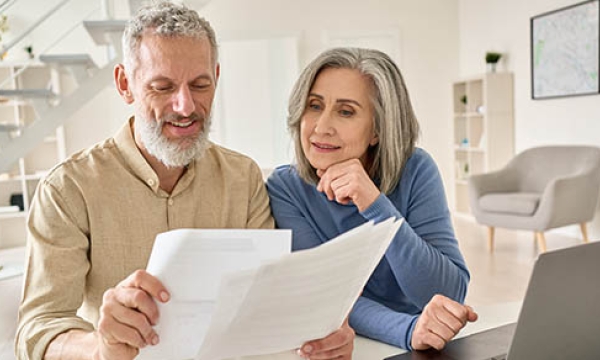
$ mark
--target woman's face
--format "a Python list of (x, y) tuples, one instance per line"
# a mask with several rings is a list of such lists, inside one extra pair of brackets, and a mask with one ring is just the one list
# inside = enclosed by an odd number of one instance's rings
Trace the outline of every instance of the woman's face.
[(332, 165), (351, 159), (360, 159), (364, 166), (367, 156), (368, 146), (377, 144), (379, 140), (374, 131), (374, 110), (370, 99), (373, 91), (373, 86), (367, 77), (361, 74), (358, 70), (346, 69), (326, 68), (319, 73), (309, 93), (306, 106), (301, 121), (300, 135), (303, 152), (312, 166), (317, 169), (325, 170)]

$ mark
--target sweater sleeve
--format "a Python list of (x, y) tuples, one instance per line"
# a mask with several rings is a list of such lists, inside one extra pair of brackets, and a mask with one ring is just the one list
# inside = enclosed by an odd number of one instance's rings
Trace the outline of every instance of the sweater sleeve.
[(351, 327), (360, 335), (406, 349), (412, 350), (410, 344), (414, 327), (419, 316), (395, 311), (376, 301), (368, 298), (364, 296), (360, 296), (354, 306), (350, 314), (349, 321)]
[(378, 222), (392, 216), (405, 218), (405, 222), (397, 233), (386, 253), (384, 259), (389, 265), (398, 285), (406, 295), (418, 308), (423, 309), (435, 294), (441, 294), (462, 303), (466, 295), (469, 274), (455, 238), (450, 216), (441, 179), (433, 160), (427, 157), (425, 161), (405, 169), (407, 182), (400, 185), (400, 190), (409, 192), (402, 195), (408, 197), (406, 214), (402, 214), (390, 199), (383, 194), (368, 208), (361, 213), (366, 219)]

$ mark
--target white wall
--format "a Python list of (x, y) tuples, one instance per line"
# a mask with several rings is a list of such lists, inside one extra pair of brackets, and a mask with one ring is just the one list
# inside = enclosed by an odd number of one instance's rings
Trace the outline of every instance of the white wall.
[(301, 69), (325, 48), (325, 38), (338, 37), (348, 34), (352, 37), (393, 34), (397, 34), (397, 60), (407, 83), (415, 110), (422, 127), (422, 136), (420, 145), (430, 152), (436, 160), (443, 174), (447, 190), (451, 190), (452, 155), (451, 148), (451, 82), (457, 77), (458, 69), (458, 0), (433, 0), (425, 1), (403, 0), (380, 0), (376, 1), (352, 0), (251, 0), (214, 0), (201, 10), (201, 15), (205, 16), (215, 28), (219, 37), (222, 41), (292, 36), (299, 38), (299, 64)]
[[(498, 69), (515, 72), (515, 146), (517, 152), (535, 146), (549, 144), (580, 144), (600, 146), (600, 95), (574, 97), (546, 100), (531, 100), (530, 59), (530, 17), (581, 2), (580, 0), (459, 0), (460, 34), (460, 76), (468, 76), (485, 72), (485, 51), (494, 50), (505, 54)], [(600, 219), (597, 215), (592, 225), (591, 237), (600, 237)]]

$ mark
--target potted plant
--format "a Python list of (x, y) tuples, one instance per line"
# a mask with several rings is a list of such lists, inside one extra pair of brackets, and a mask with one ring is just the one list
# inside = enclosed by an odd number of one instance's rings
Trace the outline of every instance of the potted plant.
[(488, 67), (491, 72), (495, 72), (496, 70), (496, 65), (502, 56), (502, 54), (501, 53), (493, 52), (487, 52), (485, 58), (486, 62), (488, 65)]

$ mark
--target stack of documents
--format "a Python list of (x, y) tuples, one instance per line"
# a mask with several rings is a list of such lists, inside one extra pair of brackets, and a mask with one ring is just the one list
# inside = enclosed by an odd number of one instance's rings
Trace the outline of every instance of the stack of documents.
[[(282, 255), (289, 247), (289, 232), (283, 233), (279, 230), (237, 230), (237, 238), (232, 240), (228, 230), (210, 230), (211, 234), (206, 237), (206, 230), (179, 230), (158, 235), (147, 270), (162, 281), (172, 294), (171, 302), (159, 306), (160, 321), (156, 328), (161, 340), (159, 345), (142, 349), (141, 359), (179, 359), (219, 360), (243, 356), (267, 354), (299, 348), (304, 342), (325, 337), (341, 326), (370, 276), (381, 259), (402, 222), (389, 219), (376, 225), (370, 222), (351, 230), (316, 248)], [(279, 237), (286, 248), (278, 247), (275, 240), (257, 250), (257, 246), (269, 233), (272, 239)], [(237, 250), (244, 242), (248, 244), (245, 259)], [(247, 232), (256, 232), (244, 241), (239, 240)], [(231, 271), (243, 257), (239, 268)], [(229, 255), (220, 246), (230, 249)], [(223, 261), (229, 256), (233, 258), (229, 261)]]

